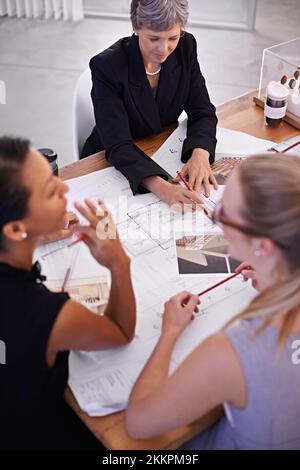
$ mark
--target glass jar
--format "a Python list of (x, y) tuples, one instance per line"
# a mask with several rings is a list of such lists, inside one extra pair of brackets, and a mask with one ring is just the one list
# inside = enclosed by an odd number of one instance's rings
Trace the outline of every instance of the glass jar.
[(274, 81), (270, 81), (267, 87), (266, 100), (264, 112), (266, 124), (273, 128), (278, 127), (286, 113), (288, 96), (289, 96), (289, 91), (286, 86), (280, 83)]

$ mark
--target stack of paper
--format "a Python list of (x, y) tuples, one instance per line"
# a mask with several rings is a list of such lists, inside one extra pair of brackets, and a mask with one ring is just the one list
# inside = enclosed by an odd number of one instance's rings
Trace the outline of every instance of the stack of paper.
[[(74, 210), (74, 201), (90, 197), (95, 201), (100, 198), (107, 200), (109, 209), (113, 212), (125, 248), (131, 259), (132, 278), (137, 304), (137, 321), (136, 336), (131, 344), (114, 350), (89, 352), (72, 352), (70, 356), (69, 371), (69, 384), (81, 408), (92, 416), (107, 414), (125, 408), (132, 387), (142, 368), (152, 351), (160, 335), (164, 304), (170, 297), (183, 290), (198, 293), (225, 277), (215, 274), (213, 282), (210, 276), (191, 277), (182, 279), (178, 276), (176, 266), (176, 253), (172, 229), (178, 220), (165, 204), (152, 194), (132, 196), (127, 180), (114, 167), (69, 181), (69, 210)], [(174, 370), (195, 347), (209, 335), (218, 330), (232, 317), (238, 313), (255, 296), (255, 291), (238, 277), (201, 297), (201, 309), (195, 320), (186, 329), (177, 342), (171, 361), (170, 372)], [(181, 146), (185, 137), (186, 123), (182, 123), (154, 156), (158, 163), (174, 176), (182, 166), (180, 159)], [(271, 142), (262, 142), (252, 138), (225, 130), (219, 129), (220, 149), (224, 152), (230, 151), (248, 153), (265, 150), (271, 146)], [(93, 259), (82, 242), (72, 277), (76, 278), (84, 276), (102, 276), (104, 270)], [(70, 264), (71, 254), (64, 256), (59, 252), (50, 260), (44, 261), (43, 271), (52, 278), (62, 278), (65, 272), (66, 264)], [(212, 191), (210, 199), (205, 202), (212, 208), (221, 196), (223, 187), (216, 191)], [(230, 148), (229, 142), (233, 142), (234, 136), (241, 140)], [(193, 218), (190, 214), (186, 216), (188, 224), (193, 224)], [(211, 224), (207, 218), (206, 224)]]
[[(91, 416), (100, 416), (112, 413), (126, 408), (127, 403), (131, 390), (143, 367), (152, 352), (159, 337), (162, 317), (156, 325), (157, 319), (155, 315), (155, 309), (145, 312), (139, 312), (145, 321), (139, 324), (137, 337), (131, 344), (113, 351), (99, 352), (71, 352), (69, 363), (69, 384), (82, 410)], [(177, 342), (171, 361), (170, 372), (171, 374), (193, 349), (208, 336), (217, 331), (232, 317), (248, 304), (255, 294), (254, 290), (240, 279), (232, 281), (226, 289), (220, 290), (203, 298), (201, 304), (201, 312), (182, 334)], [(164, 291), (164, 284), (160, 288)], [(152, 314), (152, 318), (148, 316)]]

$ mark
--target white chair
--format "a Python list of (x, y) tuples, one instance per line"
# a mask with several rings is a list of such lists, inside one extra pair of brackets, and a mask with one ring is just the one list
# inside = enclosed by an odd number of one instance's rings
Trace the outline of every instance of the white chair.
[(73, 100), (72, 122), (73, 130), (73, 150), (75, 159), (78, 160), (85, 142), (95, 125), (95, 120), (92, 100), (90, 95), (92, 86), (91, 74), (90, 69), (86, 69), (80, 76), (77, 82)]

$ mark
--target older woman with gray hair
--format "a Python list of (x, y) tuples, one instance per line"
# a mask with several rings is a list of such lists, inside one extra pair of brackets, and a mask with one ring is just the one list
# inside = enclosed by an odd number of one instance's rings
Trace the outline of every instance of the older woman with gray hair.
[[(168, 204), (181, 204), (202, 203), (199, 193), (202, 182), (208, 196), (211, 181), (216, 189), (217, 183), (212, 173), (210, 165), (214, 160), (217, 121), (215, 107), (211, 104), (205, 83), (197, 59), (197, 47), (195, 38), (184, 30), (188, 17), (188, 0), (132, 0), (131, 5), (131, 18), (134, 34), (130, 37), (123, 38), (91, 59), (90, 63), (93, 85), (91, 94), (95, 113), (96, 125), (86, 142), (82, 152), (82, 158), (105, 148), (108, 161), (118, 169), (129, 181), (133, 194), (151, 191)], [(162, 128), (177, 121), (183, 110), (187, 113), (187, 136), (183, 144), (181, 159), (184, 164), (182, 174), (189, 182), (192, 192), (178, 184), (172, 184), (179, 179), (170, 180), (169, 175), (133, 143), (133, 139), (149, 136), (161, 132)]]

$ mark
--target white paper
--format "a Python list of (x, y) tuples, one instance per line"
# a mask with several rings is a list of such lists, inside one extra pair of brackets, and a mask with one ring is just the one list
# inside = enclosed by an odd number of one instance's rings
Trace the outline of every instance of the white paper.
[(153, 154), (152, 159), (162, 167), (166, 171), (173, 177), (177, 177), (177, 171), (180, 171), (184, 165), (181, 161), (181, 153), (184, 140), (186, 137), (186, 129), (187, 121), (184, 119), (157, 151)]
[[(87, 246), (82, 241), (70, 248), (66, 247), (66, 243), (58, 242), (49, 247), (41, 247), (36, 250), (34, 260), (38, 260), (42, 268), (42, 273), (45, 273), (48, 281), (58, 281), (64, 279), (66, 272), (69, 267), (72, 267), (72, 279), (77, 280), (100, 276), (107, 275), (108, 270), (99, 264), (92, 256)], [(46, 256), (48, 250), (55, 249), (63, 246), (65, 247), (54, 253), (52, 255)]]
[[(156, 344), (161, 330), (163, 306), (162, 300), (156, 305), (149, 306), (147, 310), (139, 311), (137, 333), (133, 342), (120, 350), (116, 350), (100, 352), (71, 352), (69, 362), (70, 377), (69, 384), (81, 408), (91, 416), (102, 416), (126, 408), (131, 389)], [(226, 286), (207, 294), (201, 298), (201, 311), (181, 335), (177, 342), (171, 358), (170, 371), (171, 373), (188, 355), (196, 347), (207, 337), (220, 329), (226, 322), (240, 311), (256, 295), (252, 288), (240, 279), (235, 279)], [(165, 292), (164, 285), (161, 285), (162, 292), (159, 296), (163, 297)], [(194, 288), (199, 287), (198, 283)]]
[(248, 155), (259, 153), (263, 153), (270, 149), (274, 144), (274, 142), (267, 140), (255, 137), (243, 132), (226, 129), (227, 128), (217, 127), (217, 138), (216, 155), (221, 154), (222, 156), (229, 155), (235, 155), (239, 156)]
[(69, 364), (70, 373), (69, 378), (69, 385), (81, 408), (91, 416), (101, 416), (124, 409), (128, 400), (132, 387), (151, 353), (155, 344), (156, 339), (147, 341), (142, 345), (135, 349), (135, 357), (131, 357), (125, 362), (120, 362), (112, 360), (105, 368), (105, 360), (100, 361), (101, 366), (84, 353), (80, 352), (74, 352), (70, 355)]
[[(274, 142), (254, 137), (246, 133), (231, 130), (220, 127), (217, 127), (217, 135), (216, 160), (222, 157), (239, 156), (245, 156), (257, 153), (265, 152), (274, 145)], [(177, 171), (180, 171), (184, 165), (181, 160), (181, 153), (184, 139), (186, 138), (186, 127), (187, 123), (185, 119), (180, 124), (153, 156), (153, 160), (155, 161), (173, 177), (177, 177)]]
[[(300, 156), (300, 133), (299, 135), (279, 143), (272, 146), (272, 148), (278, 152), (286, 152), (286, 154)], [(297, 144), (296, 146), (287, 151), (286, 150), (286, 149), (295, 144)]]
[[(124, 347), (111, 350), (88, 352), (74, 352), (70, 354), (69, 383), (78, 402), (83, 410), (93, 416), (106, 414), (125, 408), (131, 388), (157, 341), (160, 334), (164, 304), (170, 297), (183, 290), (198, 293), (224, 277), (220, 276), (213, 280), (206, 276), (202, 278), (179, 278), (176, 269), (176, 255), (172, 230), (181, 222), (179, 214), (170, 214), (170, 209), (153, 194), (133, 196), (126, 179), (113, 167), (68, 181), (70, 189), (68, 210), (74, 210), (74, 202), (88, 197), (95, 201), (100, 198), (107, 202), (108, 208), (115, 214), (118, 230), (126, 251), (131, 258), (131, 267), (132, 279), (137, 305), (137, 325), (135, 338), (132, 343)], [(187, 354), (205, 337), (218, 329), (229, 317), (238, 313), (254, 294), (254, 290), (239, 278), (235, 278), (226, 284), (213, 291), (213, 295), (201, 298), (201, 313), (184, 332), (173, 354), (170, 370), (174, 369)], [(86, 276), (102, 276), (104, 268), (94, 261), (85, 244), (81, 242), (73, 247), (61, 250), (42, 262), (44, 273), (51, 278), (63, 278), (67, 265), (73, 264), (72, 280)], [(210, 198), (206, 202), (207, 207), (211, 210), (222, 193), (223, 187), (216, 191), (212, 190)], [(66, 242), (59, 242), (39, 249), (39, 256), (56, 246), (65, 246)], [(193, 214), (187, 214), (183, 218), (187, 225), (193, 224)], [(74, 263), (74, 250), (77, 246), (76, 262)]]

